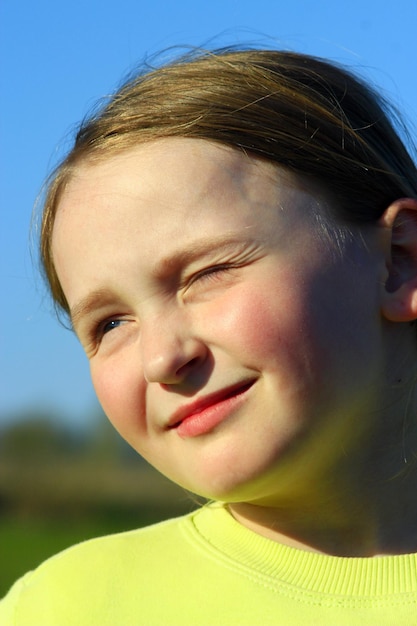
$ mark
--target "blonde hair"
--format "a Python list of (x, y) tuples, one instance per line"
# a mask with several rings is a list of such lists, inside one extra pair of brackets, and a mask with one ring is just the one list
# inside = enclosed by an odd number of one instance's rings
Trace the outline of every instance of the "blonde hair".
[(74, 171), (86, 161), (100, 160), (141, 143), (164, 137), (188, 137), (215, 141), (269, 160), (320, 183), (335, 199), (336, 217), (349, 222), (371, 222), (377, 220), (388, 205), (400, 197), (417, 195), (417, 169), (387, 113), (387, 104), (359, 79), (346, 70), (326, 61), (301, 54), (267, 50), (220, 50), (193, 54), (156, 69), (144, 71), (129, 81), (97, 112), (81, 124), (72, 149), (50, 178), (45, 198), (40, 244), (43, 269), (55, 302), (63, 311), (68, 311), (68, 305), (55, 270), (51, 246), (54, 221), (61, 197)]

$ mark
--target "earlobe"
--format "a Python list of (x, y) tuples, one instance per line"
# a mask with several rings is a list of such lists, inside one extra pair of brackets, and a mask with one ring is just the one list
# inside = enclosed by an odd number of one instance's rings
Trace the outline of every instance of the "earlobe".
[(417, 199), (406, 198), (395, 201), (385, 212), (380, 220), (380, 224), (390, 232), (390, 244), (386, 259), (387, 278), (382, 288), (382, 312), (385, 318), (394, 322), (407, 322), (417, 319)]

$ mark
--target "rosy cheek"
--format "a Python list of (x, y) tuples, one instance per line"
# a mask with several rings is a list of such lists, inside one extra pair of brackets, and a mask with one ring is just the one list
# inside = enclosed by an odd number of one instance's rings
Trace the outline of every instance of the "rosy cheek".
[(129, 438), (130, 431), (144, 426), (145, 406), (145, 397), (144, 384), (141, 377), (137, 375), (138, 368), (129, 368), (127, 363), (117, 365), (112, 361), (105, 364), (92, 361), (91, 366), (91, 376), (93, 385), (100, 403), (108, 418), (123, 437)]
[(268, 360), (275, 355), (282, 355), (283, 347), (292, 345), (295, 349), (305, 323), (302, 315), (303, 307), (295, 293), (288, 289), (279, 292), (269, 281), (269, 284), (259, 285), (259, 289), (243, 291), (235, 301), (228, 318), (228, 326), (226, 330), (230, 337), (235, 337), (242, 347), (247, 351), (248, 355), (256, 355), (257, 359), (267, 358)]
[[(273, 378), (269, 378), (274, 384), (282, 399), (297, 398), (301, 401), (308, 396), (314, 395), (314, 390), (319, 384), (322, 370), (318, 365), (321, 359), (314, 319), (302, 294), (295, 288), (283, 288), (273, 291), (273, 282), (268, 285), (264, 284), (260, 289), (252, 290), (236, 301), (233, 315), (229, 314), (227, 325), (224, 330), (224, 335), (233, 351), (237, 350), (245, 365), (259, 371), (263, 374), (273, 374)], [(236, 341), (235, 347), (231, 346), (230, 341)]]

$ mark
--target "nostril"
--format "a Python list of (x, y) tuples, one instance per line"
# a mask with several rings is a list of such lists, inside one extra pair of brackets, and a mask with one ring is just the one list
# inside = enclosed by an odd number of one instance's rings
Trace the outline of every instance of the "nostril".
[(200, 357), (195, 357), (191, 359), (177, 370), (177, 376), (182, 377), (180, 376), (186, 373), (190, 370), (197, 366), (200, 360)]

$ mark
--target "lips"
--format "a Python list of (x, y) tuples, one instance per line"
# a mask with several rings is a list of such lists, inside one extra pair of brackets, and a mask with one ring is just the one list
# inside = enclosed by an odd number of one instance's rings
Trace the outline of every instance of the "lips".
[(167, 426), (168, 429), (177, 429), (178, 433), (183, 437), (200, 435), (212, 430), (240, 405), (244, 401), (246, 393), (254, 383), (254, 380), (242, 382), (201, 398), (179, 408), (171, 417)]

